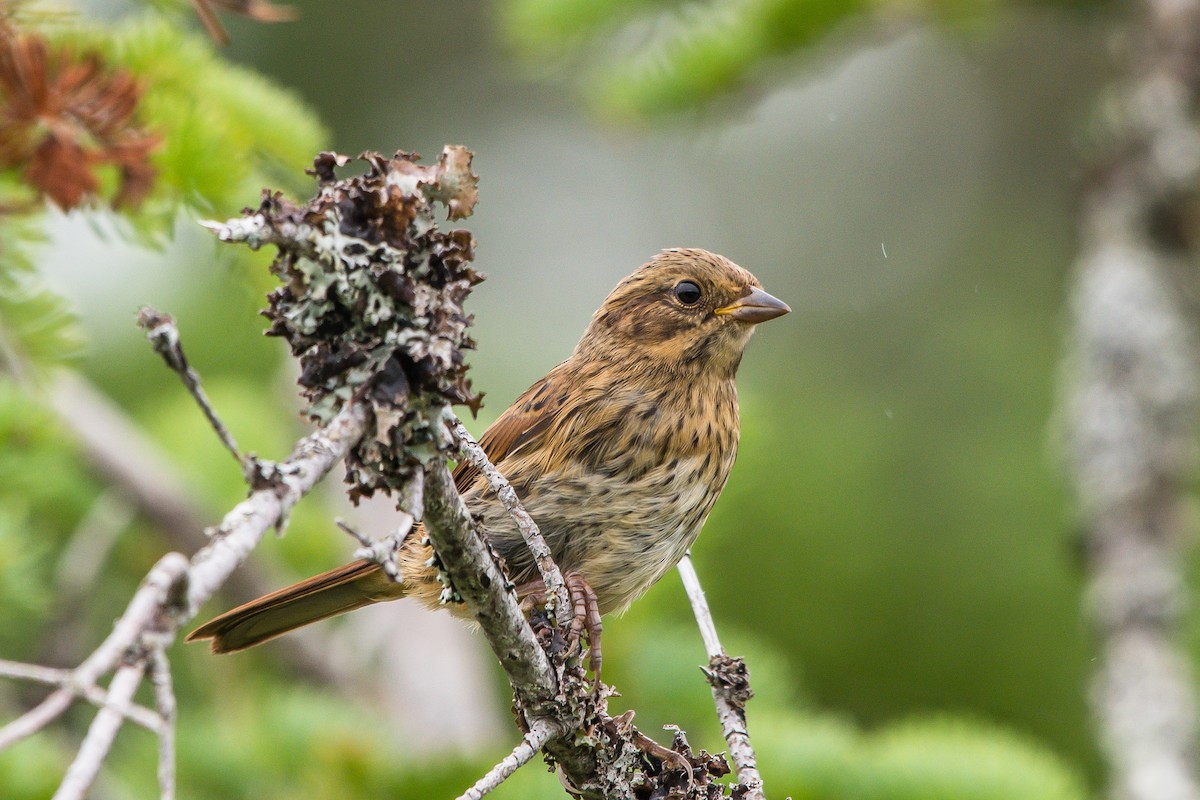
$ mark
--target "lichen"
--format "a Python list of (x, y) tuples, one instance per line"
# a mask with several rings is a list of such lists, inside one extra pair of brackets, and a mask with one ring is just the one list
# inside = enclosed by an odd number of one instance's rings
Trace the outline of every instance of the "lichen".
[(269, 294), (264, 315), (272, 321), (267, 334), (284, 338), (301, 364), (300, 382), (310, 418), (325, 424), (352, 398), (368, 402), (374, 414), (375, 427), (347, 458), (351, 497), (370, 496), (378, 489), (401, 490), (434, 456), (451, 454), (454, 445), (434, 430), (446, 406), (464, 403), (476, 411), (480, 401), (467, 380), (464, 352), (475, 345), (467, 332), (472, 320), (462, 306), (472, 287), (484, 278), (471, 267), (475, 242), (468, 230), (440, 230), (435, 219), (435, 203), (445, 207), (451, 220), (469, 215), (475, 203), (477, 178), (470, 170), (472, 154), (463, 147), (446, 146), (435, 165), (419, 165), (417, 155), (399, 152), (390, 159), (369, 151), (359, 157), (370, 166), (364, 174), (338, 180), (334, 171), (351, 160), (335, 153), (320, 153), (310, 173), (318, 179), (317, 195), (301, 206), (268, 191), (258, 209), (246, 211), (246, 219), (216, 228), (221, 236), (259, 246), (269, 242), (279, 249), (271, 270), (283, 284)]

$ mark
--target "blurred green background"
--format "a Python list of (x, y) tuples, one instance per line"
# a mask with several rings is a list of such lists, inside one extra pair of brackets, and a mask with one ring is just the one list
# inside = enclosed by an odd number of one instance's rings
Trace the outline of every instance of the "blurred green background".
[[(744, 441), (733, 476), (694, 552), (728, 650), (747, 657), (757, 693), (749, 714), (770, 796), (802, 798), (1077, 798), (1102, 782), (1085, 703), (1092, 651), (1080, 613), (1081, 576), (1058, 458), (1053, 413), (1060, 364), (1064, 283), (1072, 262), (1076, 192), (1097, 95), (1112, 76), (1103, 49), (1112, 10), (1025, 6), (954, 13), (856, 16), (847, 4), (799, 52), (761, 53), (734, 93), (661, 117), (641, 114), (625, 54), (688, 16), (687, 8), (660, 13), (648, 3), (597, 3), (598, 13), (634, 16), (602, 35), (553, 28), (555, 3), (302, 2), (295, 23), (269, 26), (233, 19), (228, 57), (295, 91), (329, 129), (324, 145), (345, 153), (402, 148), (434, 156), (446, 142), (475, 150), (481, 202), (466, 224), (478, 239), (477, 266), (490, 277), (472, 294), (478, 344), (472, 379), (488, 396), (476, 433), (534, 380), (567, 355), (595, 307), (617, 280), (664, 246), (697, 246), (721, 252), (751, 270), (796, 312), (760, 330), (740, 370)], [(453, 622), (420, 620), (421, 612), (389, 610), (340, 626), (341, 663), (364, 684), (324, 683), (291, 666), (280, 646), (218, 660), (197, 646), (178, 645), (181, 797), (452, 797), (515, 742), (502, 681), (475, 638)], [(218, 249), (185, 213), (172, 240), (156, 250), (127, 245), (111, 217), (55, 214), (35, 262), (52, 286), (75, 301), (89, 343), (77, 366), (124, 407), (178, 463), (212, 522), (242, 494), (240, 475), (132, 323), (135, 308), (148, 301), (178, 318), (192, 360), (243, 447), (280, 458), (299, 434), (289, 366), (279, 343), (260, 337), (266, 259)], [(136, 519), (116, 537), (88, 603), (65, 610), (55, 600), (55, 567), (65, 542), (105, 491), (49, 417), (9, 390), (1, 398), (0, 657), (69, 663), (96, 643), (165, 543)], [(606, 674), (649, 735), (674, 722), (701, 748), (724, 749), (699, 666), (705, 655), (673, 572), (625, 616), (605, 622)], [(328, 522), (339, 509), (336, 485), (303, 507), (286, 539), (265, 542), (252, 558), (279, 582), (347, 559), (354, 545)], [(0, 756), (0, 795), (47, 797), (90, 712), (79, 708), (67, 725)], [(149, 796), (154, 782), (152, 737), (127, 729), (97, 797)], [(482, 682), (463, 711), (424, 654), (431, 648), (482, 665)], [(557, 779), (532, 765), (499, 797), (560, 796)], [(11, 684), (0, 689), (0, 706), (13, 713), (39, 690)], [(461, 727), (414, 724), (406, 712), (429, 700), (423, 720), (462, 719)], [(373, 531), (387, 530), (387, 510), (373, 509)]]

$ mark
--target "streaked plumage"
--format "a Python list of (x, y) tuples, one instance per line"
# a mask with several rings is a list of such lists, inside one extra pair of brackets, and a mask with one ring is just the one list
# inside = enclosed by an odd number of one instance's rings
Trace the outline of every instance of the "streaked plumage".
[[(755, 276), (721, 256), (697, 249), (666, 250), (619, 283), (597, 312), (571, 356), (525, 392), (486, 432), (479, 442), (511, 483), (539, 526), (562, 570), (580, 574), (596, 592), (600, 613), (623, 610), (674, 565), (694, 541), (728, 477), (736, 455), (739, 424), (734, 374), (756, 323), (787, 313), (787, 306), (762, 291)], [(194, 631), (188, 640), (211, 638), (215, 652), (229, 652), (256, 644), (309, 622), (376, 602), (410, 595), (436, 606), (440, 592), (418, 529), (409, 535), (399, 557), (404, 583), (392, 584), (375, 564), (357, 561), (232, 610)], [(465, 462), (455, 472), (456, 485), (518, 585), (537, 580), (537, 570), (516, 527), (481, 475)]]

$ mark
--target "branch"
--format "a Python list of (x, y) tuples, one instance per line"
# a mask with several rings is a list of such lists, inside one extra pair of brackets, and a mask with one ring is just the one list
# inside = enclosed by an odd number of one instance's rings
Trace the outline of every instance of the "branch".
[[(190, 495), (186, 482), (164, 452), (116, 405), (83, 377), (69, 370), (59, 370), (46, 397), (64, 426), (74, 437), (85, 458), (91, 463), (98, 478), (108, 482), (134, 503), (142, 514), (161, 531), (170, 547), (181, 552), (194, 552), (207, 544), (205, 513)], [(344, 670), (330, 659), (331, 649), (317, 631), (306, 629), (279, 640), (278, 645), (291, 651), (289, 661), (302, 672), (328, 684), (342, 679)], [(260, 567), (252, 562), (229, 574), (222, 592), (239, 603), (270, 593), (279, 583), (262, 573)]]
[(479, 800), (496, 788), (505, 780), (536, 756), (540, 750), (557, 731), (555, 727), (544, 720), (539, 720), (524, 737), (511, 753), (501, 761), (461, 796), (457, 800)]
[(434, 461), (426, 469), (425, 523), (427, 534), (454, 588), (483, 629), (489, 644), (508, 676), (519, 703), (531, 714), (551, 712), (558, 692), (558, 681), (555, 671), (520, 608), (514, 592), (509, 588), (511, 584), (501, 571), (477, 532), (469, 512), (455, 488), (452, 476), (443, 461)]
[(744, 789), (744, 794), (739, 795), (747, 800), (765, 800), (755, 755), (746, 724), (745, 705), (752, 696), (747, 669), (742, 658), (730, 658), (722, 647), (703, 591), (689, 553), (685, 553), (678, 565), (678, 570), (695, 615), (709, 659), (709, 669), (704, 671), (710, 684), (720, 723), (739, 782)]
[(176, 704), (170, 665), (163, 649), (156, 649), (151, 653), (150, 668), (150, 678), (153, 685), (157, 710), (163, 721), (162, 729), (159, 734), (159, 758), (158, 775), (160, 787), (160, 800), (173, 800), (175, 793), (175, 738)]
[[(359, 403), (350, 403), (322, 429), (300, 441), (289, 460), (260, 469), (264, 482), (228, 513), (207, 544), (189, 560), (177, 553), (166, 554), (149, 572), (110, 635), (85, 661), (61, 679), (64, 685), (24, 715), (0, 729), (0, 751), (44, 728), (71, 706), (76, 697), (98, 698), (96, 681), (122, 663), (80, 751), (59, 790), (62, 798), (79, 797), (86, 791), (125, 716), (145, 716), (129, 703), (148, 664), (156, 677), (159, 735), (172, 737), (173, 706), (166, 671), (153, 666), (182, 624), (189, 621), (269, 530), (283, 527), (294, 504), (340, 461), (365, 432), (369, 412)], [(51, 678), (51, 673), (27, 666), (22, 670), (8, 666), (5, 673), (25, 672), (17, 677)], [(160, 777), (173, 780), (173, 770), (164, 754), (169, 743), (160, 743)], [(173, 789), (164, 783), (163, 796), (169, 798)]]
[[(484, 544), (443, 460), (436, 460), (425, 468), (425, 527), (444, 571), (449, 576), (455, 593), (465, 601), (506, 673), (528, 730), (549, 726), (553, 732), (544, 747), (554, 758), (575, 794), (588, 798), (624, 797), (632, 794), (631, 781), (639, 754), (630, 736), (614, 736), (608, 747), (587, 744), (586, 737), (577, 736), (585, 721), (597, 714), (581, 670), (569, 671), (548, 658), (518, 604), (511, 585)], [(612, 721), (602, 714), (598, 722)]]
[(275, 482), (257, 489), (228, 513), (212, 535), (212, 542), (193, 557), (189, 578), (186, 613), (189, 620), (256, 546), (266, 531), (284, 527), (291, 510), (349, 451), (362, 437), (366, 431), (369, 412), (359, 402), (346, 405), (326, 426), (300, 441), (290, 458), (270, 468)]
[(55, 794), (52, 800), (82, 800), (94, 781), (124, 719), (121, 708), (128, 705), (140, 683), (146, 664), (140, 661), (136, 663), (122, 665), (117, 671), (110, 686), (109, 695), (115, 706), (102, 708), (93, 720), (76, 757)]
[[(425, 528), (455, 593), (465, 601), (504, 668), (528, 731), (551, 729), (543, 747), (560, 769), (562, 777), (572, 794), (586, 798), (632, 797), (635, 786), (684, 798), (709, 798), (713, 779), (729, 773), (724, 761), (704, 753), (694, 758), (682, 738), (676, 750), (662, 747), (629, 724), (633, 713), (618, 719), (610, 718), (589, 688), (582, 669), (565, 667), (560, 654), (549, 659), (522, 612), (509, 583), (480, 536), (444, 462), (435, 459), (425, 470)], [(450, 418), (446, 418), (445, 436), (453, 438)], [(646, 770), (647, 759), (655, 764), (653, 775)], [(550, 643), (554, 632), (544, 630)]]
[(464, 455), (486, 478), (516, 524), (532, 554), (547, 591), (555, 598), (555, 618), (558, 625), (564, 628), (572, 621), (572, 606), (570, 595), (561, 572), (552, 557), (549, 547), (536, 524), (524, 508), (511, 485), (490, 460), (481, 447), (452, 412), (446, 409), (446, 422)]
[(160, 354), (169, 367), (178, 374), (222, 443), (233, 456), (243, 470), (250, 468), (249, 459), (242, 455), (232, 435), (216, 413), (202, 386), (198, 375), (191, 367), (182, 349), (177, 328), (172, 318), (154, 310), (147, 305), (140, 309), (137, 319), (138, 325), (145, 330), (156, 352)]
[[(114, 707), (108, 692), (96, 686), (77, 686), (73, 684), (75, 673), (71, 670), (53, 668), (4, 660), (0, 660), (0, 676), (16, 679), (22, 679), (47, 684), (77, 692), (79, 696), (99, 707)], [(131, 721), (156, 734), (160, 734), (165, 720), (158, 714), (145, 707), (131, 703), (123, 709), (125, 716)]]
[[(53, 692), (43, 702), (0, 730), (0, 751), (36, 732), (56, 718), (70, 706), (78, 695), (94, 686), (101, 676), (113, 670), (144, 633), (150, 630), (163, 612), (170, 608), (176, 594), (187, 576), (187, 560), (175, 552), (163, 557), (149, 572), (111, 633), (93, 653), (72, 672), (70, 685)], [(109, 702), (121, 705), (110, 693)]]
[(1200, 723), (1190, 660), (1178, 640), (1182, 611), (1189, 603), (1181, 546), (1191, 535), (1188, 512), (1195, 461), (1196, 418), (1200, 408), (1200, 371), (1197, 360), (1196, 261), (1200, 248), (1193, 216), (1200, 198), (1199, 129), (1195, 122), (1200, 99), (1200, 2), (1196, 0), (1144, 0), (1126, 38), (1130, 83), (1112, 94), (1113, 143), (1086, 193), (1070, 306), (1072, 331), (1063, 412), (1068, 430), (1069, 471), (1080, 505), (1088, 562), (1087, 610), (1098, 636), (1100, 656), (1091, 694), (1102, 750), (1110, 765), (1110, 796), (1124, 800), (1200, 800), (1195, 747)]
[(394, 582), (402, 582), (402, 578), (396, 558), (403, 544), (404, 539), (412, 528), (415, 521), (413, 515), (400, 511), (402, 522), (392, 533), (380, 539), (374, 539), (362, 533), (340, 519), (334, 520), (337, 527), (352, 537), (360, 544), (360, 548), (354, 552), (354, 558), (368, 560), (378, 564), (387, 576)]

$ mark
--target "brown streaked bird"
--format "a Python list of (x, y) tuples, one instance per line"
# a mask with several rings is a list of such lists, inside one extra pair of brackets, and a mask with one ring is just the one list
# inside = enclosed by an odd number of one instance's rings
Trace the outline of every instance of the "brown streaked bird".
[[(734, 377), (755, 325), (788, 313), (790, 307), (764, 291), (754, 275), (723, 257), (697, 248), (665, 250), (619, 283), (598, 310), (570, 357), (531, 387), (487, 429), (479, 443), (512, 485), (537, 523), (562, 571), (580, 576), (594, 590), (599, 614), (624, 610), (679, 561), (697, 537), (733, 466), (739, 439), (739, 416)], [(192, 631), (187, 640), (211, 639), (214, 653), (234, 652), (268, 640), (309, 623), (378, 602), (410, 596), (437, 607), (441, 590), (419, 527), (410, 532), (397, 557), (404, 582), (393, 583), (374, 562), (356, 561), (235, 608)], [(524, 595), (542, 589), (536, 566), (514, 522), (477, 469), (463, 461), (454, 472), (456, 487)]]

